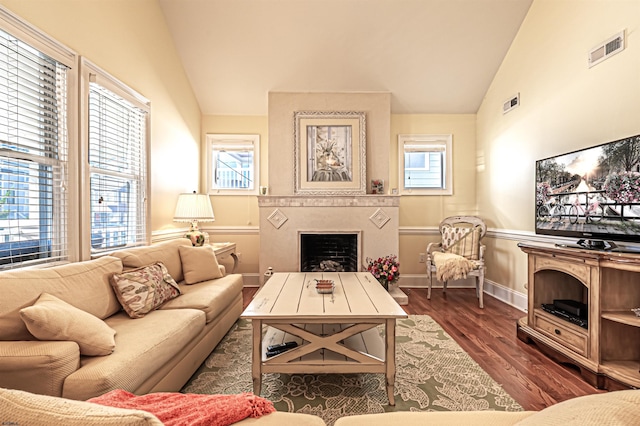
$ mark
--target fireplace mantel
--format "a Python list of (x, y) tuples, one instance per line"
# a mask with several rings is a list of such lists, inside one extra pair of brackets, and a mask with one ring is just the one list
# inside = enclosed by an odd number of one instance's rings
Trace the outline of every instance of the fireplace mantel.
[[(291, 272), (300, 270), (300, 235), (307, 232), (323, 233), (357, 232), (361, 237), (361, 252), (359, 256), (361, 260), (393, 254), (399, 255), (399, 195), (323, 196), (289, 196), (268, 195), (258, 197), (260, 220), (260, 271), (265, 272), (269, 266), (278, 272)], [(360, 264), (360, 271), (364, 267)]]
[(258, 207), (271, 207), (275, 208), (284, 207), (399, 207), (400, 196), (394, 195), (373, 195), (351, 196), (270, 196), (258, 196)]

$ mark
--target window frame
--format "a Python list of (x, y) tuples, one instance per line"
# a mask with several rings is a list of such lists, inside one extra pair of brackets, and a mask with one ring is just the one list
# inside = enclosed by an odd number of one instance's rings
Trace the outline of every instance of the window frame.
[[(208, 194), (227, 195), (258, 195), (260, 183), (260, 135), (256, 134), (206, 134), (206, 190)], [(254, 177), (253, 188), (248, 189), (232, 188), (218, 188), (213, 185), (213, 175), (214, 171), (213, 156), (213, 151), (216, 146), (221, 147), (235, 144), (251, 144), (253, 153), (253, 175)]]
[(80, 141), (81, 175), (83, 176), (82, 199), (91, 201), (91, 186), (90, 182), (92, 169), (89, 163), (89, 103), (90, 83), (97, 83), (127, 101), (146, 112), (145, 125), (146, 130), (144, 139), (145, 161), (145, 180), (142, 197), (144, 211), (143, 215), (144, 221), (143, 241), (111, 249), (92, 250), (91, 241), (92, 228), (91, 215), (91, 203), (81, 203), (80, 208), (81, 225), (80, 236), (81, 256), (83, 260), (90, 259), (91, 257), (132, 246), (150, 244), (151, 239), (150, 190), (151, 171), (150, 162), (151, 104), (149, 100), (84, 57), (80, 57)]
[[(453, 195), (453, 171), (452, 134), (398, 134), (398, 151), (399, 191), (400, 195)], [(406, 171), (405, 164), (405, 158), (406, 148), (409, 144), (423, 146), (425, 147), (424, 152), (429, 152), (444, 149), (444, 169), (443, 188), (405, 188), (405, 175)]]
[[(77, 104), (78, 84), (78, 55), (71, 49), (54, 39), (3, 7), (0, 7), (0, 29), (34, 49), (56, 61), (66, 68), (66, 87), (64, 87), (66, 112), (60, 124), (64, 123), (64, 127), (58, 135), (62, 137), (63, 149), (63, 158), (55, 160), (34, 159), (35, 163), (48, 164), (60, 168), (55, 184), (61, 189), (51, 192), (53, 216), (51, 236), (59, 240), (50, 247), (55, 247), (50, 257), (13, 263), (7, 268), (17, 268), (31, 266), (42, 267), (71, 262), (78, 260), (78, 233), (75, 225), (78, 221), (77, 205), (78, 193), (77, 141), (78, 137), (77, 119), (78, 115)], [(7, 157), (19, 160), (23, 157), (30, 157), (20, 154), (7, 152)]]

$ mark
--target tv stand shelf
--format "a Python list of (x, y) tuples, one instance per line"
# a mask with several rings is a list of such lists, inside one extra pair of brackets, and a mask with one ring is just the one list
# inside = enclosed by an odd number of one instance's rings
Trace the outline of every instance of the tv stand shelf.
[[(598, 251), (539, 243), (518, 243), (519, 248), (528, 255), (528, 315), (518, 321), (518, 337), (525, 342), (534, 342), (547, 354), (561, 362), (568, 362), (577, 366), (586, 380), (596, 387), (611, 390), (631, 387), (640, 388), (640, 318), (633, 313), (632, 308), (640, 307), (640, 255), (613, 251)], [(541, 304), (552, 304), (555, 299), (570, 299), (587, 305), (588, 315), (588, 327), (584, 328), (541, 309)]]

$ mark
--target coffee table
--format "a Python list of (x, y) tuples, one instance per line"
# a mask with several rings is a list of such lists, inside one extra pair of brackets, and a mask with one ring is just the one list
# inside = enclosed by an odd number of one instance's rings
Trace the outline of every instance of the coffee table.
[[(320, 273), (293, 273), (276, 273), (262, 286), (240, 317), (252, 320), (252, 374), (254, 393), (260, 395), (262, 373), (305, 373), (312, 374), (335, 373), (381, 373), (386, 375), (386, 388), (390, 405), (394, 405), (395, 359), (395, 331), (396, 319), (408, 317), (404, 311), (369, 272)], [(266, 356), (268, 346), (294, 340), (299, 346), (271, 357)], [(316, 279), (329, 279), (334, 281), (335, 288), (332, 294), (320, 294), (316, 289)], [(384, 339), (376, 326), (383, 325)]]

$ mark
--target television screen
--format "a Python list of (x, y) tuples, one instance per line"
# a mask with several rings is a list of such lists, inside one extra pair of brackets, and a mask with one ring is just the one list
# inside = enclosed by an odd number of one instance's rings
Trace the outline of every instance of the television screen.
[(623, 139), (536, 161), (536, 197), (535, 232), (541, 234), (580, 238), (577, 244), (589, 248), (608, 249), (616, 246), (605, 241), (640, 242), (640, 135)]

